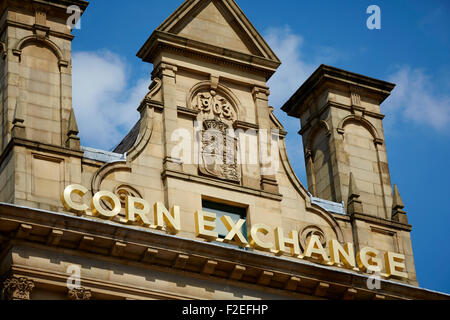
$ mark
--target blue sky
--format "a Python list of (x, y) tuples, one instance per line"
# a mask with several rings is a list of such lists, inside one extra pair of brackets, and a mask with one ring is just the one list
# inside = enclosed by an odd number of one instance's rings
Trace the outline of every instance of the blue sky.
[[(392, 182), (398, 184), (413, 230), (412, 235), (417, 273), (420, 285), (425, 288), (450, 293), (450, 252), (447, 246), (450, 240), (450, 208), (449, 204), (450, 160), (450, 36), (450, 1), (365, 1), (347, 0), (309, 1), (237, 0), (238, 4), (284, 63), (269, 83), (272, 93), (270, 102), (289, 133), (287, 142), (291, 161), (300, 180), (306, 185), (301, 139), (296, 133), (300, 129), (298, 120), (286, 117), (279, 109), (282, 105), (320, 64), (327, 64), (380, 79), (394, 82), (398, 85), (393, 94), (382, 106), (382, 112), (387, 115), (384, 124)], [(134, 0), (92, 0), (81, 22), (81, 29), (74, 32), (76, 37), (73, 43), (73, 82), (74, 106), (78, 119), (83, 145), (107, 149), (114, 147), (139, 118), (136, 109), (150, 82), (151, 65), (141, 62), (135, 55), (155, 28), (181, 4), (181, 0), (150, 1)], [(366, 27), (367, 7), (374, 4), (381, 8), (381, 30), (370, 30)], [(101, 114), (102, 120), (93, 119), (92, 114)]]

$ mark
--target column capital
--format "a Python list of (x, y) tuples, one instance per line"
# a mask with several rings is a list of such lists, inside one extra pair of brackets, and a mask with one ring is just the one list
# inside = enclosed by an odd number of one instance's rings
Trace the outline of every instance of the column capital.
[(30, 300), (30, 296), (34, 287), (35, 287), (34, 281), (30, 280), (25, 277), (21, 277), (9, 276), (3, 283), (2, 296), (7, 300)]
[(306, 161), (307, 160), (311, 158), (312, 158), (312, 150), (308, 148), (306, 148), (304, 152), (305, 156)]
[(266, 87), (254, 86), (252, 90), (252, 94), (254, 99), (255, 100), (259, 99), (268, 101), (268, 98), (270, 94), (270, 90)]
[(174, 65), (162, 62), (161, 63), (157, 65), (152, 73), (153, 78), (157, 77), (161, 79), (164, 77), (170, 77), (175, 78), (178, 70), (178, 67)]
[(70, 300), (91, 300), (92, 296), (91, 290), (86, 289), (82, 287), (78, 287), (80, 288), (74, 288), (69, 290), (68, 292), (68, 296)]

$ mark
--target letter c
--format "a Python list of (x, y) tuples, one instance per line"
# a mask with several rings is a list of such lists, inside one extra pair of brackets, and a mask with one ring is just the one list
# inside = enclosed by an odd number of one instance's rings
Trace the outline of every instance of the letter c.
[(75, 203), (72, 199), (71, 197), (73, 193), (74, 193), (82, 197), (88, 192), (88, 189), (83, 186), (75, 184), (74, 185), (70, 185), (66, 187), (62, 194), (62, 202), (64, 206), (67, 211), (76, 213), (77, 214), (81, 214), (85, 212), (85, 211), (89, 209), (89, 206), (83, 203)]
[(250, 239), (250, 246), (253, 248), (264, 251), (269, 251), (274, 248), (273, 247), (273, 243), (268, 242), (268, 243), (263, 241), (259, 238), (258, 233), (263, 233), (261, 234), (266, 235), (270, 233), (270, 230), (268, 226), (264, 224), (257, 224), (252, 226), (251, 230)]

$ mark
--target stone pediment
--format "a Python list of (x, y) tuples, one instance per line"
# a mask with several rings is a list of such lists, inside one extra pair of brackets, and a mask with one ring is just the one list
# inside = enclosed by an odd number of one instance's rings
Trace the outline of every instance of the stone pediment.
[(263, 68), (271, 74), (277, 69), (281, 62), (239, 7), (234, 0), (186, 0), (177, 10), (158, 27), (138, 53), (138, 57), (142, 58), (144, 61), (152, 63), (161, 46), (172, 47), (183, 50), (212, 56), (237, 63), (259, 68)]
[(268, 57), (261, 48), (258, 48), (258, 43), (248, 35), (243, 27), (226, 6), (226, 1), (200, 1), (190, 10), (186, 10), (182, 20), (177, 20), (169, 19), (163, 24), (157, 30), (179, 35), (179, 36), (205, 43), (245, 53), (264, 57)]

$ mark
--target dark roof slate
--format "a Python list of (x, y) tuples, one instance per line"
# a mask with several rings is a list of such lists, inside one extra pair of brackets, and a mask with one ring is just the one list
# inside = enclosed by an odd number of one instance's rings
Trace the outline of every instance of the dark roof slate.
[(129, 151), (134, 145), (135, 144), (139, 134), (140, 128), (140, 121), (138, 121), (128, 134), (117, 147), (113, 150), (114, 153), (123, 154)]

